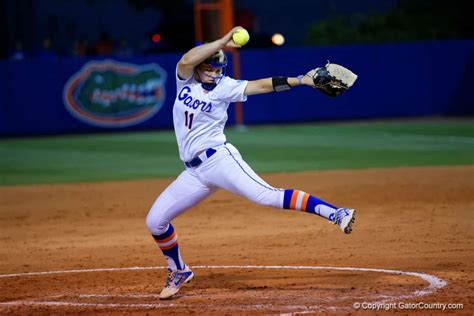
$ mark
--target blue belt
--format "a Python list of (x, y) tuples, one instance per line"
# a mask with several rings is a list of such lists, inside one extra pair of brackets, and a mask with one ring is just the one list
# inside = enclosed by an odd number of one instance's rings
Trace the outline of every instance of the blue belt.
[(198, 166), (203, 163), (203, 160), (205, 160), (208, 158), (209, 158), (216, 153), (216, 150), (212, 148), (209, 148), (198, 156), (192, 159), (191, 161), (185, 162), (184, 163), (186, 167), (193, 168)]

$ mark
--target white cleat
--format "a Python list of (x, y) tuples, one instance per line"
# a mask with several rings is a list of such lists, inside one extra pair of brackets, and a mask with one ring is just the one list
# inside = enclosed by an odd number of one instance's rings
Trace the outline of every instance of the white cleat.
[(349, 234), (352, 232), (352, 226), (355, 220), (355, 216), (356, 212), (354, 209), (343, 208), (339, 208), (334, 214), (334, 216), (332, 220), (333, 223), (339, 226), (344, 233)]
[(193, 279), (194, 275), (190, 268), (187, 266), (182, 270), (174, 270), (168, 269), (168, 273), (165, 287), (164, 287), (159, 296), (161, 300), (169, 299), (178, 292), (183, 284), (188, 283)]

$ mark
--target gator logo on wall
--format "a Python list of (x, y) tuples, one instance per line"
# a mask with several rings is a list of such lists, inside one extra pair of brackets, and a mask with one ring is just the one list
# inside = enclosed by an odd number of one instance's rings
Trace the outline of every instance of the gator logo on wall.
[(165, 90), (166, 72), (157, 64), (137, 65), (109, 60), (102, 61), (92, 61), (84, 65), (81, 70), (72, 76), (65, 85), (63, 93), (64, 103), (71, 114), (80, 120), (92, 125), (111, 128), (135, 125), (148, 119), (159, 111), (165, 99)]

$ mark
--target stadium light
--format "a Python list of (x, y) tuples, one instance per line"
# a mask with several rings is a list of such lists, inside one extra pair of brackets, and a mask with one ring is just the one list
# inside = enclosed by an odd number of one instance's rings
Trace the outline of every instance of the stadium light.
[(285, 40), (285, 39), (283, 35), (279, 33), (275, 33), (272, 37), (271, 39), (273, 44), (280, 46), (284, 44)]

